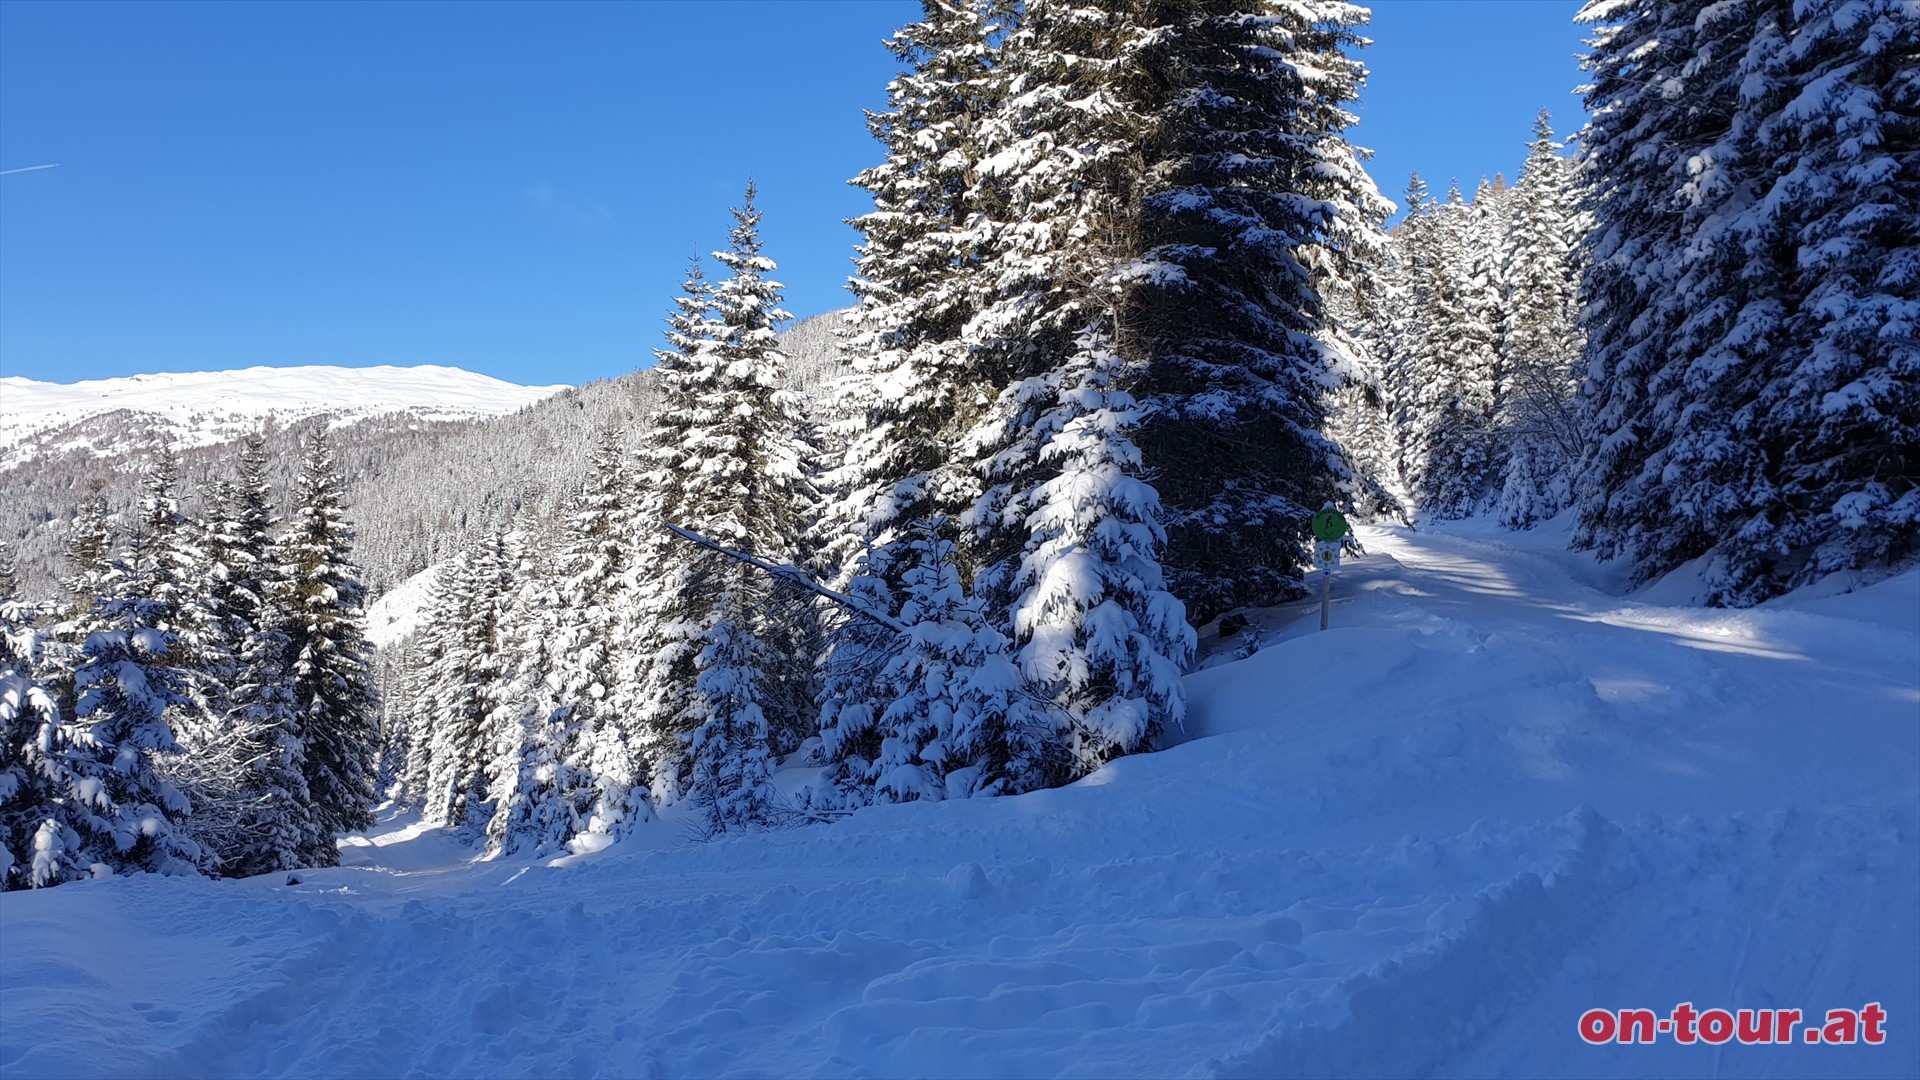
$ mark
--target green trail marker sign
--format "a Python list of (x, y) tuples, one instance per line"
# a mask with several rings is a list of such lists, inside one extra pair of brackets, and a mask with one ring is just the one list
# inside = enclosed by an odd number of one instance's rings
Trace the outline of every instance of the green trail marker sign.
[(1331, 506), (1326, 506), (1312, 518), (1311, 529), (1317, 540), (1330, 542), (1338, 541), (1345, 537), (1349, 531), (1348, 523), (1342, 514)]

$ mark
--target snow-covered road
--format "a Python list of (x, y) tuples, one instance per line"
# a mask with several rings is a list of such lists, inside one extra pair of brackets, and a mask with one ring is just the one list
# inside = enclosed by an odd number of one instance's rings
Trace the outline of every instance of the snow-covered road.
[[(1006, 800), (874, 808), (832, 825), (696, 845), (669, 819), (609, 851), (556, 864), (472, 863), (442, 835), (396, 819), (347, 848), (348, 866), (304, 875), (301, 884), (124, 879), (0, 897), (0, 1073), (7, 1075), (1101, 1076), (1229, 1075), (1920, 1076), (1920, 573), (1842, 597), (1797, 598), (1744, 613), (1658, 606), (1612, 596), (1587, 560), (1554, 551), (1552, 534), (1515, 540), (1469, 527), (1438, 531), (1362, 530), (1370, 554), (1342, 571), (1328, 633), (1308, 606), (1261, 613), (1270, 641), (1258, 655), (1190, 676), (1193, 722), (1162, 751), (1117, 762), (1074, 787)], [(1699, 1007), (1824, 1009), (1883, 1002), (1890, 1032), (1884, 1046), (1586, 1046), (1574, 1024), (1590, 1006), (1668, 1008), (1685, 1000)]]

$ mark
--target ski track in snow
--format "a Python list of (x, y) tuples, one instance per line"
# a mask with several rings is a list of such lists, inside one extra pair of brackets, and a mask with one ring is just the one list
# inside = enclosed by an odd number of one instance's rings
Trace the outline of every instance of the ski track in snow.
[[(399, 815), (346, 844), (340, 869), (227, 882), (130, 878), (0, 896), (0, 1073), (11, 1076), (1273, 1076), (1915, 1076), (1920, 1065), (1920, 571), (1854, 594), (1738, 612), (1664, 607), (1600, 592), (1590, 563), (1552, 549), (1553, 533), (1518, 538), (1468, 526), (1428, 531), (1362, 529), (1369, 551), (1337, 578), (1332, 631), (1319, 634), (1312, 604), (1257, 613), (1269, 643), (1255, 656), (1190, 675), (1193, 718), (1162, 752), (1120, 760), (1073, 787), (1011, 799), (873, 808), (831, 825), (693, 845), (672, 815), (609, 851), (555, 862), (468, 862), (470, 850)], [(1589, 1006), (1667, 1008), (1684, 1000), (1705, 1008), (1885, 1006), (1890, 1037), (1884, 1047), (1586, 1046), (1574, 1031)]]

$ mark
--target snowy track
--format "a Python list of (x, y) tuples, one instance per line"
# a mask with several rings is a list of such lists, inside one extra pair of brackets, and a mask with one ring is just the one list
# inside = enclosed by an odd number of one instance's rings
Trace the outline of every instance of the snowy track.
[[(1256, 656), (1191, 676), (1194, 722), (1163, 751), (1118, 762), (1075, 787), (1015, 799), (870, 809), (836, 825), (691, 846), (672, 824), (569, 866), (466, 862), (443, 837), (395, 822), (301, 884), (125, 879), (0, 897), (0, 1073), (7, 1075), (1107, 1076), (1452, 1075), (1914, 1076), (1920, 1067), (1920, 574), (1856, 594), (1737, 613), (1638, 604), (1593, 589), (1583, 561), (1480, 534), (1371, 531), (1337, 588), (1333, 632), (1305, 609), (1266, 613), (1273, 642)], [(1667, 1008), (1686, 1000), (1701, 1008), (1885, 1006), (1890, 1038), (1882, 1047), (1585, 1046), (1573, 1024), (1589, 1006)]]

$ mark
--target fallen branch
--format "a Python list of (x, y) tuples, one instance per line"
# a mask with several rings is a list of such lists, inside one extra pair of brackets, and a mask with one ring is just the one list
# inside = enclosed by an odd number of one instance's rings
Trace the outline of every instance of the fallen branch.
[(787, 581), (820, 596), (854, 614), (901, 634), (908, 633), (908, 627), (897, 619), (874, 610), (855, 598), (821, 584), (800, 567), (773, 563), (725, 546), (677, 525), (665, 524), (665, 528), (687, 541), (768, 573), (777, 579)]

